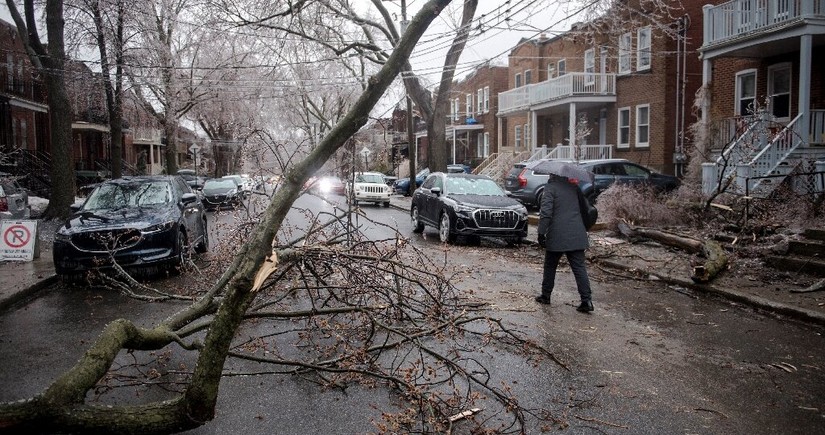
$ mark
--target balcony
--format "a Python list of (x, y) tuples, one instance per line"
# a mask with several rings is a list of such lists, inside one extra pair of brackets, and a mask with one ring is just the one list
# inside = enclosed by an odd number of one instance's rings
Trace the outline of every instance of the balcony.
[[(722, 44), (778, 31), (787, 31), (798, 26), (810, 24), (819, 24), (820, 30), (824, 23), (820, 20), (825, 20), (825, 0), (734, 0), (715, 6), (705, 6), (704, 13), (704, 41), (703, 50)], [(823, 29), (815, 33), (825, 33)]]
[(6, 74), (0, 74), (0, 93), (20, 98), (35, 103), (46, 104), (46, 99), (45, 88), (41, 83), (28, 80), (24, 80), (15, 76), (10, 77)]
[(137, 127), (132, 130), (133, 134), (133, 143), (138, 144), (151, 144), (160, 145), (161, 141), (162, 133), (160, 129), (155, 128)]
[(499, 94), (499, 108), (498, 115), (501, 116), (517, 112), (546, 107), (575, 101), (568, 101), (568, 99), (583, 97), (612, 97), (611, 101), (615, 101), (616, 91), (616, 74), (598, 73), (568, 73), (562, 76), (542, 82), (528, 85), (507, 91)]

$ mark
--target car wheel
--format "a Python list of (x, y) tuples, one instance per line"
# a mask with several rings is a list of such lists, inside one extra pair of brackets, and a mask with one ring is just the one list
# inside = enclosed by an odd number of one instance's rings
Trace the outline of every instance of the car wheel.
[(189, 251), (190, 247), (188, 243), (186, 235), (183, 231), (179, 231), (178, 233), (177, 250), (178, 248), (177, 254), (175, 258), (172, 263), (172, 267), (169, 269), (174, 273), (180, 273), (185, 264), (189, 257)]
[(442, 212), (439, 228), (439, 237), (442, 242), (446, 243), (450, 243), (455, 241), (456, 236), (452, 233), (451, 228), (451, 224), (449, 214), (446, 212)]
[(542, 190), (536, 194), (536, 205), (538, 208), (542, 208), (541, 207), (543, 196), (543, 190)]
[(196, 253), (206, 253), (209, 249), (209, 243), (208, 228), (206, 220), (204, 218), (202, 228), (203, 233), (201, 237), (201, 241), (196, 245), (195, 250)]
[(417, 206), (413, 206), (411, 212), (411, 216), (413, 227), (413, 233), (419, 233), (423, 232), (425, 225), (421, 221), (419, 215), (419, 211)]

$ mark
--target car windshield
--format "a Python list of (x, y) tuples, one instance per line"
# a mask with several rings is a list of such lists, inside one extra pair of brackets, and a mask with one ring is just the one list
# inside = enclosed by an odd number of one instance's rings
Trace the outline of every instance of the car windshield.
[(505, 195), (494, 181), (489, 179), (483, 178), (455, 177), (447, 177), (446, 184), (446, 193), (450, 194), (467, 195), (483, 195), (498, 196)]
[(236, 183), (231, 179), (211, 179), (206, 181), (204, 185), (204, 190), (219, 189), (232, 189), (236, 187)]
[(355, 178), (355, 183), (378, 183), (383, 184), (384, 182), (383, 176), (376, 174), (357, 174)]
[(100, 185), (97, 189), (93, 191), (83, 206), (83, 210), (115, 209), (130, 207), (135, 207), (154, 206), (170, 202), (171, 195), (169, 183), (164, 181), (153, 181), (155, 182), (125, 183), (108, 183)]

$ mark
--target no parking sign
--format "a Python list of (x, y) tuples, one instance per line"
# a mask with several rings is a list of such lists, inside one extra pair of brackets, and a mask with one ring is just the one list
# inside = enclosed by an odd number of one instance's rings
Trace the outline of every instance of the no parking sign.
[(13, 221), (5, 221), (0, 221), (0, 260), (32, 261), (34, 257), (35, 246), (37, 237), (37, 222), (33, 220)]

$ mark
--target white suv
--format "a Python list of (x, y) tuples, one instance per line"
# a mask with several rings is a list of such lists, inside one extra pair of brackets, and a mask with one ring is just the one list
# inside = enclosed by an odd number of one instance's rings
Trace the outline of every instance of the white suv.
[(349, 183), (348, 198), (353, 201), (353, 205), (357, 205), (359, 201), (366, 202), (373, 202), (377, 204), (383, 204), (384, 207), (389, 207), (392, 188), (386, 184), (383, 174), (376, 172), (359, 172), (354, 174), (353, 180)]

